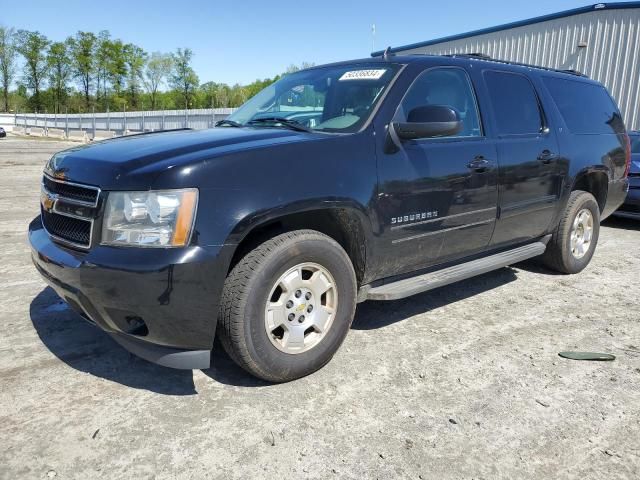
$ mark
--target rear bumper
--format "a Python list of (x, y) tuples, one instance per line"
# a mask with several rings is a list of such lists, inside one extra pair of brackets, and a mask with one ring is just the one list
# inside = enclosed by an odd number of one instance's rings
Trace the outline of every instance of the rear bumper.
[(215, 334), (218, 306), (228, 262), (225, 247), (192, 247), (177, 249), (120, 248), (99, 246), (86, 253), (65, 248), (52, 241), (42, 226), (38, 216), (29, 226), (29, 237), (34, 265), (49, 285), (76, 311), (109, 334), (120, 344), (133, 353), (149, 361), (174, 368), (208, 368), (210, 363), (210, 354)]

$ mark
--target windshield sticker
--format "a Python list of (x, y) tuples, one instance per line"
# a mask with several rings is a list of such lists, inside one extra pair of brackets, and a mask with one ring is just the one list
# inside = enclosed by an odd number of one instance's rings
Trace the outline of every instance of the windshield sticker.
[(345, 72), (339, 79), (339, 81), (352, 80), (377, 80), (381, 78), (387, 70), (385, 69), (374, 69), (370, 70), (357, 70)]

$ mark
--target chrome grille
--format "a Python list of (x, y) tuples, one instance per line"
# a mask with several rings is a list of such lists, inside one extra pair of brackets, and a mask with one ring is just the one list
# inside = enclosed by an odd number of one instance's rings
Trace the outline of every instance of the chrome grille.
[(99, 189), (96, 187), (91, 187), (55, 179), (54, 179), (46, 175), (43, 178), (43, 187), (49, 192), (63, 198), (67, 201), (74, 203), (79, 203), (94, 206), (97, 204)]
[(76, 248), (86, 249), (91, 246), (94, 220), (97, 214), (97, 208), (101, 190), (97, 187), (82, 185), (53, 178), (45, 174), (42, 181), (41, 210), (41, 217), (44, 228), (53, 239), (60, 242)]
[(51, 235), (80, 246), (89, 247), (91, 238), (91, 222), (54, 213), (50, 213), (43, 210), (42, 215), (43, 223), (46, 229)]

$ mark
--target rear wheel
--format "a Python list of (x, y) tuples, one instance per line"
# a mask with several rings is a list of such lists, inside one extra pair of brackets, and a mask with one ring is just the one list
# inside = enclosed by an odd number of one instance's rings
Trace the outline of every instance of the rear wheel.
[(283, 234), (264, 242), (241, 259), (226, 279), (218, 321), (221, 343), (234, 361), (255, 376), (269, 381), (280, 382), (292, 380), (309, 374), (319, 369), (329, 361), (344, 339), (351, 325), (356, 306), (356, 278), (349, 257), (339, 244), (329, 237), (316, 231), (302, 230)]
[(584, 191), (577, 190), (572, 192), (565, 211), (556, 230), (553, 234), (543, 258), (545, 264), (552, 269), (564, 273), (578, 273), (588, 265), (594, 253), (598, 241), (600, 224), (600, 214), (598, 205), (593, 195)]

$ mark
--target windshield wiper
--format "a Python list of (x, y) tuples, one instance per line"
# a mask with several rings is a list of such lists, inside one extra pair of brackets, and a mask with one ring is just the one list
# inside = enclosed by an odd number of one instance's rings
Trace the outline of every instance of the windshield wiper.
[(241, 123), (231, 120), (227, 119), (223, 119), (215, 123), (215, 127), (228, 126), (239, 128), (243, 126)]
[(312, 132), (312, 129), (309, 128), (294, 120), (283, 117), (272, 116), (274, 117), (264, 117), (250, 120), (246, 124), (250, 125), (266, 123), (273, 123), (280, 124), (295, 131)]

